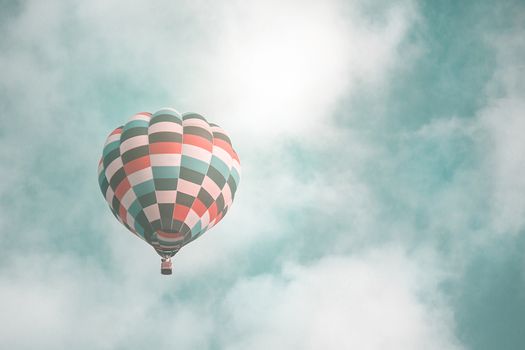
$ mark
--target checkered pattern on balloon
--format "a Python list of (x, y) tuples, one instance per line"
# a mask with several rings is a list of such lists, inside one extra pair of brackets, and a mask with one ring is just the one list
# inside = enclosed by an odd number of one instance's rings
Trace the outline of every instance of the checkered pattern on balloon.
[(99, 165), (99, 183), (102, 193), (115, 217), (133, 233), (151, 245), (161, 257), (168, 259), (174, 255), (184, 246), (200, 236), (214, 226), (225, 216), (232, 204), (240, 179), (240, 161), (226, 132), (216, 124), (210, 123), (201, 115), (193, 113), (181, 114), (170, 108), (165, 108), (153, 114), (144, 112), (135, 115), (124, 125), (115, 129), (107, 138)]

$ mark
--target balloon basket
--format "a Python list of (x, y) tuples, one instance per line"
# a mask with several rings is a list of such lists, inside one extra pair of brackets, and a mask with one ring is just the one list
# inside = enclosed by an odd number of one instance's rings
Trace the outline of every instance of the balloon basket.
[(161, 274), (164, 275), (171, 275), (172, 273), (172, 263), (171, 258), (162, 258), (161, 261)]

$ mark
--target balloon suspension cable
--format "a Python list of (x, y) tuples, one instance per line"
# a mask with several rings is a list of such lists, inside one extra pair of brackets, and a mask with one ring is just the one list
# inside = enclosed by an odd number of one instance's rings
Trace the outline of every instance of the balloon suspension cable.
[(172, 273), (172, 262), (170, 257), (165, 257), (161, 258), (161, 274), (164, 275), (171, 275)]

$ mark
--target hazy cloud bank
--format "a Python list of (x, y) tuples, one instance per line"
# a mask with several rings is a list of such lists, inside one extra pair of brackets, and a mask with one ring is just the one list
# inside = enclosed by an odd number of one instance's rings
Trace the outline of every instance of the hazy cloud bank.
[[(342, 348), (458, 349), (454, 310), (445, 286), (461, 279), (474, 251), (489, 246), (498, 233), (509, 232), (517, 236), (523, 231), (525, 212), (523, 170), (523, 96), (520, 34), (510, 33), (497, 48), (497, 68), (481, 107), (472, 118), (453, 114), (431, 119), (414, 106), (421, 127), (413, 127), (408, 117), (398, 115), (391, 99), (404, 76), (431, 54), (430, 39), (420, 33), (426, 22), (418, 4), (407, 1), (396, 2), (292, 1), (247, 2), (165, 1), (136, 3), (96, 1), (73, 4), (58, 1), (21, 3), (2, 27), (0, 96), (2, 120), (9, 127), (0, 131), (2, 176), (0, 222), (3, 226), (0, 277), (2, 343), (17, 348), (84, 346), (88, 348), (166, 347), (176, 342), (181, 348)], [(176, 256), (175, 278), (168, 280), (158, 277), (158, 261), (151, 249), (124, 231), (107, 210), (96, 183), (96, 166), (105, 135), (136, 111), (157, 109), (166, 105), (202, 113), (229, 131), (243, 163), (243, 177), (236, 202), (224, 222)], [(400, 100), (410, 106), (411, 89)], [(436, 84), (436, 94), (446, 95)]]

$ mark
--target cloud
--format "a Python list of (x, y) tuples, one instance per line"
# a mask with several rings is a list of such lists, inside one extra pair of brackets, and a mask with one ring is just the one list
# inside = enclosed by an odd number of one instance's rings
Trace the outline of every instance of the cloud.
[(523, 136), (525, 132), (525, 88), (523, 81), (525, 70), (521, 58), (525, 52), (525, 44), (516, 38), (522, 37), (525, 32), (525, 28), (518, 28), (511, 34), (507, 34), (498, 38), (497, 42), (492, 42), (498, 55), (498, 68), (492, 81), (488, 87), (489, 101), (486, 107), (479, 112), (479, 126), (487, 134), (487, 167), (491, 176), (492, 194), (492, 212), (493, 226), (496, 232), (505, 232), (516, 233), (525, 231), (525, 178), (521, 175), (525, 166), (525, 140)]
[[(413, 56), (402, 49), (418, 16), (417, 6), (408, 0), (376, 8), (364, 2), (326, 1), (253, 2), (145, 2), (137, 3), (96, 1), (77, 4), (26, 2), (8, 26), (0, 59), (5, 71), (1, 84), (4, 115), (10, 115), (10, 130), (24, 130), (24, 148), (19, 133), (2, 133), (2, 167), (1, 220), (7, 232), (1, 236), (4, 249), (0, 288), (3, 332), (1, 342), (17, 348), (82, 346), (93, 348), (167, 347), (175, 342), (182, 348), (302, 347), (307, 348), (459, 348), (453, 334), (454, 320), (436, 284), (449, 278), (396, 249), (358, 255), (365, 241), (402, 241), (415, 232), (429, 233), (414, 224), (412, 215), (423, 200), (418, 187), (391, 186), (393, 193), (410, 194), (404, 215), (398, 215), (379, 190), (375, 179), (398, 179), (404, 163), (383, 150), (388, 146), (360, 129), (343, 126), (334, 118), (347, 98), (364, 87), (379, 95), (390, 89), (392, 70), (406, 68)], [(157, 258), (152, 249), (126, 232), (109, 213), (96, 185), (96, 166), (105, 134), (138, 110), (154, 110), (165, 105), (200, 112), (229, 131), (243, 163), (243, 179), (233, 209), (222, 223), (176, 256), (174, 280), (159, 279)], [(451, 215), (450, 202), (468, 197), (451, 190), (440, 193), (444, 199), (436, 205), (450, 222), (432, 221), (439, 228), (465, 219)], [(411, 139), (433, 137), (446, 144), (443, 130), (436, 134), (432, 127)], [(30, 322), (40, 328), (23, 337)]]
[[(329, 132), (334, 126), (331, 117), (343, 96), (360, 84), (384, 84), (390, 68), (399, 63), (398, 46), (415, 19), (413, 5), (408, 1), (385, 9), (382, 24), (372, 22), (364, 15), (363, 4), (359, 2), (344, 3), (339, 1), (289, 2), (267, 1), (262, 2), (237, 3), (223, 6), (224, 24), (218, 26), (218, 45), (213, 47), (210, 61), (207, 56), (203, 65), (202, 80), (206, 82), (206, 89), (193, 88), (197, 93), (190, 97), (194, 105), (202, 106), (210, 115), (223, 115), (242, 144), (247, 144), (255, 140), (266, 145), (271, 144), (276, 138), (294, 136), (302, 138), (302, 142), (314, 142), (324, 133)], [(198, 85), (201, 79), (194, 79)]]
[[(87, 177), (79, 176), (79, 172), (87, 173), (98, 157), (105, 134), (137, 110), (154, 110), (169, 103), (180, 109), (200, 112), (229, 131), (242, 160), (245, 174), (241, 185), (249, 196), (240, 193), (236, 203), (238, 215), (233, 211), (228, 215), (247, 218), (243, 224), (264, 216), (268, 232), (278, 225), (275, 213), (292, 205), (295, 194), (301, 192), (318, 196), (326, 182), (321, 173), (314, 182), (296, 183), (298, 173), (290, 173), (289, 167), (279, 155), (287, 152), (287, 143), (292, 137), (300, 141), (302, 146), (316, 148), (338, 147), (336, 140), (344, 139), (331, 117), (342, 96), (361, 84), (370, 84), (379, 88), (388, 82), (388, 72), (402, 62), (398, 48), (416, 17), (414, 5), (409, 1), (375, 9), (373, 17), (363, 2), (317, 1), (305, 3), (295, 1), (281, 2), (161, 2), (153, 4), (145, 2), (130, 6), (121, 2), (96, 2), (72, 5), (56, 1), (43, 8), (38, 2), (26, 2), (11, 21), (3, 46), (6, 53), (1, 59), (6, 71), (2, 85), (7, 97), (5, 115), (20, 116), (11, 120), (12, 128), (24, 128), (25, 137), (32, 140), (24, 150), (17, 147), (16, 134), (3, 135), (3, 142), (7, 147), (3, 155), (5, 163), (12, 164), (3, 192), (20, 185), (20, 178), (43, 190), (42, 196), (69, 209), (76, 196), (93, 198), (97, 191)], [(30, 203), (47, 218), (57, 219), (56, 212), (40, 206), (38, 202)], [(73, 179), (68, 197), (64, 196), (61, 177)], [(264, 189), (274, 183), (281, 193), (278, 200)], [(244, 242), (254, 236), (245, 234), (223, 242)], [(52, 172), (51, 163), (61, 176), (51, 180), (43, 175)], [(369, 146), (355, 142), (351, 149), (365, 149)], [(30, 101), (31, 112), (26, 105), (15, 101)], [(67, 217), (76, 222), (83, 214)], [(36, 166), (38, 158), (45, 166)], [(259, 236), (263, 233), (250, 227)], [(241, 226), (237, 220), (233, 226)]]
[[(26, 45), (35, 45), (50, 66), (63, 80), (75, 83), (75, 88), (67, 93), (71, 99), (87, 98), (100, 108), (100, 102), (119, 94), (111, 86), (138, 96), (136, 108), (156, 109), (161, 101), (168, 101), (181, 110), (192, 110), (206, 114), (212, 119), (218, 118), (230, 132), (236, 135), (237, 142), (247, 146), (255, 140), (269, 144), (277, 137), (293, 135), (298, 136), (307, 131), (314, 134), (332, 124), (330, 118), (344, 94), (358, 86), (369, 84), (380, 89), (392, 68), (407, 64), (405, 54), (398, 51), (400, 44), (417, 18), (415, 5), (408, 0), (387, 6), (378, 6), (371, 11), (364, 2), (324, 1), (302, 2), (291, 0), (287, 1), (219, 2), (141, 2), (132, 7), (123, 2), (92, 2), (88, 4), (67, 5), (56, 1), (50, 10), (42, 10), (38, 4), (29, 3), (11, 32), (12, 38)], [(44, 28), (35, 33), (29, 23), (36, 23)], [(136, 111), (125, 105), (125, 113)]]
[[(336, 349), (342, 348), (382, 349), (386, 347), (404, 349), (461, 349), (454, 335), (452, 314), (437, 287), (447, 277), (430, 255), (408, 256), (399, 248), (386, 246), (352, 256), (332, 256), (304, 265), (288, 261), (277, 273), (264, 273), (238, 279), (229, 285), (215, 286), (208, 281), (193, 282), (193, 292), (184, 294), (185, 277), (178, 276), (175, 284), (139, 268), (135, 276), (115, 276), (100, 270), (95, 260), (80, 261), (72, 257), (41, 255), (12, 259), (9, 272), (4, 272), (0, 286), (3, 315), (0, 322), (4, 331), (0, 338), (2, 343), (20, 349), (32, 348), (36, 342), (43, 347), (66, 347), (75, 344), (79, 349), (96, 347), (101, 349), (175, 346), (182, 348), (209, 348), (216, 346), (227, 349), (255, 348), (272, 348)], [(22, 275), (14, 271), (26, 271)]]
[[(522, 37), (523, 29), (518, 27), (507, 33), (485, 38), (496, 56), (496, 64), (493, 75), (484, 87), (484, 96), (479, 96), (483, 103), (471, 119), (460, 116), (450, 116), (430, 121), (415, 132), (407, 132), (404, 136), (409, 142), (437, 144), (435, 155), (440, 154), (447, 157), (445, 165), (461, 162), (456, 168), (449, 185), (448, 193), (456, 198), (442, 201), (445, 205), (462, 203), (461, 208), (470, 207), (470, 210), (455, 210), (447, 215), (449, 224), (457, 229), (463, 227), (467, 232), (474, 228), (464, 221), (462, 225), (456, 219), (465, 220), (471, 212), (481, 211), (485, 213), (485, 217), (474, 220), (483, 232), (478, 242), (485, 242), (498, 233), (519, 234), (525, 230), (525, 180), (519, 175), (525, 167), (525, 157), (522, 151), (525, 147), (525, 119), (523, 111), (525, 106), (525, 97), (522, 77), (525, 73), (520, 58), (525, 51), (525, 47), (517, 38)], [(475, 203), (479, 203), (477, 209), (470, 206)], [(455, 146), (455, 153), (447, 147)], [(441, 209), (450, 212), (446, 207)]]
[(439, 283), (439, 279), (432, 281), (437, 275), (428, 269), (423, 273), (415, 261), (409, 259), (397, 249), (385, 248), (367, 254), (351, 257), (339, 256), (329, 257), (307, 266), (291, 264), (286, 266), (280, 275), (260, 275), (236, 284), (225, 300), (225, 309), (229, 320), (222, 338), (227, 349), (264, 349), (268, 348), (283, 349), (297, 348), (308, 349), (337, 349), (344, 348), (377, 349), (391, 348), (396, 349), (460, 349), (454, 337), (450, 312), (438, 298), (427, 304), (420, 299), (423, 294), (427, 298), (435, 297), (435, 283)]

